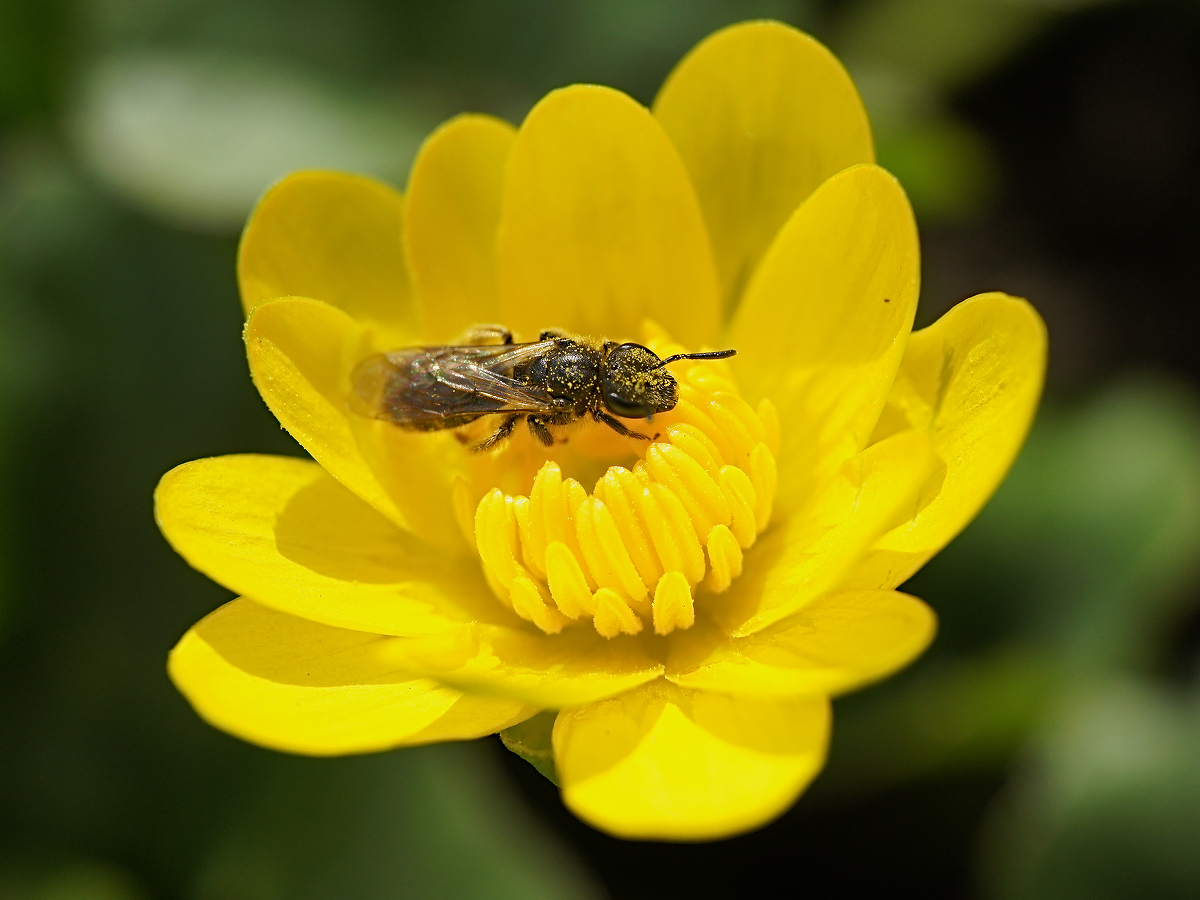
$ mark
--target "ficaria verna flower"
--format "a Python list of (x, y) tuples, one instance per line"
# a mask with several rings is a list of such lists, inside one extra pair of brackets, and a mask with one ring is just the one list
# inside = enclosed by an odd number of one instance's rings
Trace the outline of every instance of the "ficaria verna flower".
[[(830, 730), (830, 697), (885, 676), (915, 658), (932, 639), (935, 617), (921, 601), (895, 590), (972, 519), (1002, 479), (1024, 438), (1041, 392), (1045, 329), (1027, 302), (991, 292), (966, 300), (928, 328), (911, 333), (918, 290), (918, 242), (913, 216), (898, 182), (874, 164), (868, 121), (849, 77), (823, 46), (785, 25), (763, 21), (731, 27), (704, 40), (672, 72), (650, 111), (612, 88), (576, 85), (548, 94), (516, 129), (492, 117), (464, 115), (439, 128), (419, 150), (405, 195), (368, 178), (325, 172), (296, 173), (267, 192), (247, 225), (237, 259), (251, 376), (269, 408), (315, 461), (246, 454), (188, 462), (165, 475), (156, 496), (160, 527), (186, 561), (239, 595), (191, 628), (170, 655), (169, 674), (203, 718), (261, 746), (318, 756), (492, 735), (542, 713), (565, 805), (594, 826), (622, 837), (701, 840), (751, 830), (785, 810), (822, 767)], [(624, 423), (654, 439), (634, 440), (590, 420), (561, 430), (549, 449), (522, 428), (491, 451), (469, 451), (496, 420), (457, 430), (414, 432), (363, 413), (351, 377), (363, 359), (397, 348), (447, 344), (478, 323), (503, 323), (526, 341), (548, 328), (645, 345), (659, 355), (733, 347), (734, 359), (672, 362), (679, 403), (669, 412)]]

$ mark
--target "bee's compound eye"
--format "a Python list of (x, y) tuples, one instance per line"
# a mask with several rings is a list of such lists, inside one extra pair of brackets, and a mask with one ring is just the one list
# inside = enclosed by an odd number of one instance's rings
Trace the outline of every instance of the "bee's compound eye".
[(624, 396), (616, 390), (609, 389), (605, 391), (604, 398), (605, 405), (611, 413), (617, 416), (627, 418), (644, 418), (649, 416), (654, 412), (648, 406), (643, 399), (634, 400)]

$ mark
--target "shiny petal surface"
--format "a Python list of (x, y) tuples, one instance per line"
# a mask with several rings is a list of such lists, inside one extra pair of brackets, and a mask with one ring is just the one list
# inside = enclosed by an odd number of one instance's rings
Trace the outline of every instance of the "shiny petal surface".
[(531, 716), (536, 711), (513, 700), (474, 697), (394, 669), (378, 652), (392, 638), (328, 627), (276, 611), (241, 598), (216, 610), (187, 632), (170, 654), (168, 669), (173, 681), (202, 717), (217, 727), (256, 744), (289, 752), (323, 755), (369, 752), (404, 745), (474, 738), (490, 734)]
[(616, 339), (637, 339), (645, 317), (654, 319), (688, 347), (712, 343), (717, 337), (719, 308), (716, 270), (698, 203), (678, 154), (649, 112), (627, 96), (608, 87), (576, 86), (552, 92), (535, 106), (521, 127), (509, 159), (498, 242), (499, 285), (503, 320), (526, 339), (551, 326)]
[(423, 340), (432, 344), (449, 343), (470, 325), (500, 321), (501, 316), (497, 292), (495, 248), (506, 164), (517, 130), (504, 121), (483, 115), (463, 115), (450, 120), (427, 138), (414, 162), (407, 189), (407, 228), (405, 234), (407, 257), (420, 310)]
[(714, 248), (726, 310), (735, 305), (758, 263), (777, 232), (802, 201), (826, 179), (850, 165), (875, 162), (868, 118), (853, 84), (836, 57), (812, 38), (779, 22), (752, 22), (735, 25), (713, 34), (691, 51), (669, 76), (654, 104), (654, 114), (678, 149), (697, 191)]
[(909, 431), (873, 445), (847, 463), (841, 472), (817, 495), (767, 530), (746, 557), (744, 571), (727, 593), (710, 599), (704, 605), (726, 632), (745, 637), (787, 617), (842, 583), (863, 554), (884, 534), (914, 515), (923, 488), (938, 465), (928, 435)]
[(395, 525), (311, 462), (280, 457), (246, 455), (220, 457), (185, 463), (163, 476), (155, 495), (157, 522), (174, 548), (193, 566), (233, 591), (285, 612), (333, 626), (394, 635), (411, 635), (442, 631), (476, 619), (517, 622), (490, 594), (478, 565), (440, 554)]
[(1028, 302), (993, 292), (963, 301), (931, 326), (913, 334), (875, 436), (905, 428), (928, 431), (945, 469), (925, 487), (925, 502), (917, 515), (882, 538), (848, 580), (854, 586), (891, 588), (904, 582), (967, 525), (1002, 482), (1026, 437), (1041, 394), (1047, 354), (1045, 325)]
[(790, 806), (823, 764), (829, 733), (829, 703), (825, 697), (772, 700), (737, 698), (684, 689), (659, 681), (611, 700), (563, 711), (554, 724), (553, 745), (565, 803), (575, 814), (599, 829), (623, 838), (682, 840), (709, 840), (748, 831), (770, 820)]
[(879, 415), (903, 354), (913, 318), (918, 290), (918, 248), (916, 227), (909, 204), (896, 180), (876, 166), (857, 166), (830, 178), (795, 212), (772, 245), (752, 281), (732, 324), (731, 343), (739, 352), (733, 363), (745, 396), (753, 402), (768, 396), (778, 409), (781, 428), (779, 507), (791, 507), (828, 473), (865, 446)]
[(385, 515), (434, 546), (465, 552), (465, 544), (453, 517), (449, 490), (465, 452), (450, 433), (412, 433), (351, 410), (350, 376), (357, 362), (379, 349), (378, 336), (333, 306), (304, 298), (291, 298), (265, 303), (254, 310), (244, 331), (251, 372), (260, 394), (283, 426), (329, 473)]
[(333, 172), (312, 171), (292, 174), (269, 190), (261, 199), (243, 233), (238, 256), (238, 278), (246, 313), (264, 301), (287, 296), (299, 296), (322, 300), (387, 334), (396, 346), (411, 342), (416, 333), (415, 310), (403, 253), (404, 199), (396, 190), (369, 178)]
[(541, 708), (559, 708), (609, 698), (656, 678), (665, 670), (636, 638), (623, 637), (607, 640), (586, 627), (572, 627), (552, 636), (534, 631), (531, 626), (519, 629), (474, 624), (451, 632), (397, 642), (388, 649), (396, 665), (469, 692), (511, 697)]
[(715, 629), (696, 628), (681, 634), (672, 644), (667, 679), (682, 686), (732, 694), (767, 697), (841, 693), (886, 676), (915, 659), (931, 643), (937, 623), (932, 610), (916, 598), (892, 591), (860, 591), (827, 595), (804, 607), (799, 613), (745, 638), (727, 639)]

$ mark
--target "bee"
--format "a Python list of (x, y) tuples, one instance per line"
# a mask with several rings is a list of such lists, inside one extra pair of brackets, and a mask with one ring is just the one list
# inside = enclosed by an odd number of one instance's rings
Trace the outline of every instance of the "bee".
[(484, 451), (503, 443), (523, 419), (532, 435), (548, 448), (556, 442), (551, 429), (589, 417), (626, 437), (643, 440), (651, 439), (630, 429), (615, 417), (652, 419), (655, 414), (672, 410), (678, 401), (678, 385), (665, 366), (680, 359), (713, 360), (733, 357), (735, 350), (679, 354), (661, 359), (644, 345), (572, 335), (558, 330), (544, 330), (535, 343), (514, 343), (512, 332), (501, 325), (473, 327), (462, 339), (463, 344), (404, 348), (368, 357), (353, 371), (351, 407), (361, 414), (387, 421), (407, 430), (428, 431), (457, 428), (487, 416), (500, 416), (499, 425), (490, 436), (470, 447), (474, 451)]

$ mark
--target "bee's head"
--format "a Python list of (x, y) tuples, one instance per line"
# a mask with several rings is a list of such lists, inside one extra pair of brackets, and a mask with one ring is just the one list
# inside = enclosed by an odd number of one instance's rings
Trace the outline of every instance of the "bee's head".
[(733, 350), (704, 353), (675, 355), (663, 360), (646, 347), (633, 343), (623, 343), (611, 349), (607, 355), (602, 390), (604, 404), (613, 415), (628, 418), (651, 418), (654, 414), (669, 411), (678, 403), (678, 387), (674, 378), (666, 368), (666, 364), (681, 359), (720, 359), (735, 355)]
[(660, 358), (646, 347), (626, 342), (612, 349), (607, 356), (602, 388), (604, 404), (612, 414), (627, 418), (650, 418), (655, 414), (673, 409), (679, 399), (676, 381), (662, 365)]

